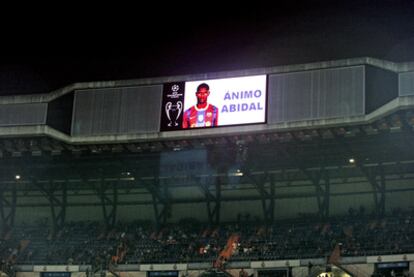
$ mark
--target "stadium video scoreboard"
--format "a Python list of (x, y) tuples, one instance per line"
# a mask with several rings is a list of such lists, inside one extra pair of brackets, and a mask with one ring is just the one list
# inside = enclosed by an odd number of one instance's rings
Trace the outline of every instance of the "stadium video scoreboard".
[(267, 75), (256, 75), (252, 76), (203, 80), (184, 82), (165, 83), (163, 87), (162, 107), (160, 125), (160, 131), (172, 131), (189, 129), (194, 128), (207, 128), (225, 126), (266, 123), (267, 89)]

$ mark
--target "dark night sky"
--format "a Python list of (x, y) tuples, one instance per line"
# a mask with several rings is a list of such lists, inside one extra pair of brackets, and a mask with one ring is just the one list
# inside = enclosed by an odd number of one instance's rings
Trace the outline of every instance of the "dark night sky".
[(161, 3), (140, 8), (134, 7), (104, 7), (103, 12), (99, 10), (76, 13), (65, 11), (50, 12), (38, 19), (33, 15), (23, 23), (14, 18), (13, 28), (2, 27), (2, 37), (0, 49), (0, 95), (43, 93), (79, 81), (111, 80), (178, 75), (253, 68), (346, 58), (368, 56), (395, 61), (414, 61), (414, 1), (362, 1), (308, 1), (274, 1), (274, 8), (256, 8), (240, 3), (237, 8), (220, 7), (202, 8), (200, 3), (188, 10), (183, 7), (164, 7), (163, 11), (158, 10)]

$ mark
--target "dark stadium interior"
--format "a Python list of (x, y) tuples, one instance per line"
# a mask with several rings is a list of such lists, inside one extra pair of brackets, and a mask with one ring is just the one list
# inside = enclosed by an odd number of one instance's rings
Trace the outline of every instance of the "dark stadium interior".
[[(24, 32), (5, 31), (0, 51), (0, 277), (376, 277), (414, 277), (414, 30), (414, 1), (335, 1), (317, 0), (282, 4), (277, 8), (255, 8), (244, 4), (228, 9), (204, 8), (160, 11), (158, 7), (135, 10), (123, 7), (121, 20), (114, 20), (115, 8), (95, 21), (86, 11), (86, 19), (94, 22), (84, 25), (82, 16), (65, 17), (52, 15), (39, 30), (40, 21), (25, 25)], [(185, 100), (179, 94), (198, 95), (199, 90), (185, 92), (185, 85), (206, 81), (212, 86), (209, 107), (219, 107), (219, 119), (236, 114), (230, 123), (214, 125), (205, 121), (211, 111), (201, 109), (194, 103), (197, 125), (184, 127)], [(243, 91), (235, 83), (252, 76), (263, 77), (260, 89), (248, 87)], [(57, 26), (63, 18), (65, 28), (51, 36), (50, 21)], [(229, 82), (231, 90), (213, 89), (213, 82)], [(258, 110), (264, 120), (248, 121)], [(255, 100), (252, 114), (240, 108), (250, 105)], [(225, 92), (236, 96), (226, 103)], [(257, 90), (263, 102), (251, 96)], [(233, 111), (221, 108), (227, 104), (233, 105)], [(69, 32), (70, 21), (78, 31)]]

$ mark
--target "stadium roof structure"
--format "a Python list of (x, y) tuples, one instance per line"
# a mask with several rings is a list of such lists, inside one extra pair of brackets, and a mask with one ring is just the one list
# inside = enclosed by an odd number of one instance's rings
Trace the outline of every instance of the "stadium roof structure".
[[(310, 199), (315, 200), (318, 216), (329, 217), (332, 197), (348, 198), (360, 195), (371, 197), (375, 212), (383, 215), (386, 210), (386, 199), (397, 193), (413, 193), (414, 189), (409, 183), (414, 177), (414, 95), (399, 95), (374, 110), (359, 115), (219, 128), (181, 131), (98, 135), (75, 135), (57, 130), (47, 124), (0, 127), (1, 185), (0, 203), (3, 223), (13, 224), (16, 208), (52, 207), (55, 226), (63, 224), (67, 207), (102, 207), (107, 225), (116, 223), (118, 206), (153, 206), (157, 223), (165, 223), (171, 215), (171, 206), (179, 204), (205, 204), (210, 222), (219, 222), (222, 203), (239, 203), (243, 201), (256, 201), (261, 204), (264, 220), (271, 221), (275, 219), (275, 205), (279, 200)], [(39, 95), (4, 97), (0, 98), (0, 106), (7, 107), (28, 104), (46, 104), (74, 92), (95, 89), (156, 85), (182, 80), (208, 79), (263, 74), (281, 74), (363, 66), (372, 67), (394, 73), (398, 76), (399, 89), (405, 77), (401, 75), (414, 71), (414, 63), (395, 63), (369, 58), (352, 59), (240, 71), (188, 76), (105, 82), (77, 83), (47, 94)], [(358, 189), (346, 188), (361, 182), (367, 183)], [(92, 195), (96, 196), (96, 200), (85, 200)], [(184, 168), (175, 168), (182, 163)]]

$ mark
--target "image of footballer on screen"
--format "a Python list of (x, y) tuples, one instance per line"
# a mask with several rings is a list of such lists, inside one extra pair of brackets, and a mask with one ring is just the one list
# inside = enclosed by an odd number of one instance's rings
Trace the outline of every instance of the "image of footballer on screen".
[(190, 81), (185, 82), (183, 101), (183, 110), (180, 123), (181, 129), (196, 128), (194, 129), (245, 124), (266, 123), (266, 90), (267, 80), (266, 75), (254, 75), (250, 76)]
[(189, 128), (208, 127), (213, 127), (218, 125), (218, 114), (219, 112), (217, 107), (211, 104), (207, 101), (210, 94), (210, 89), (208, 84), (202, 82), (197, 88), (195, 94), (197, 98), (197, 103), (189, 108), (184, 112), (183, 117), (182, 128), (185, 129)]

